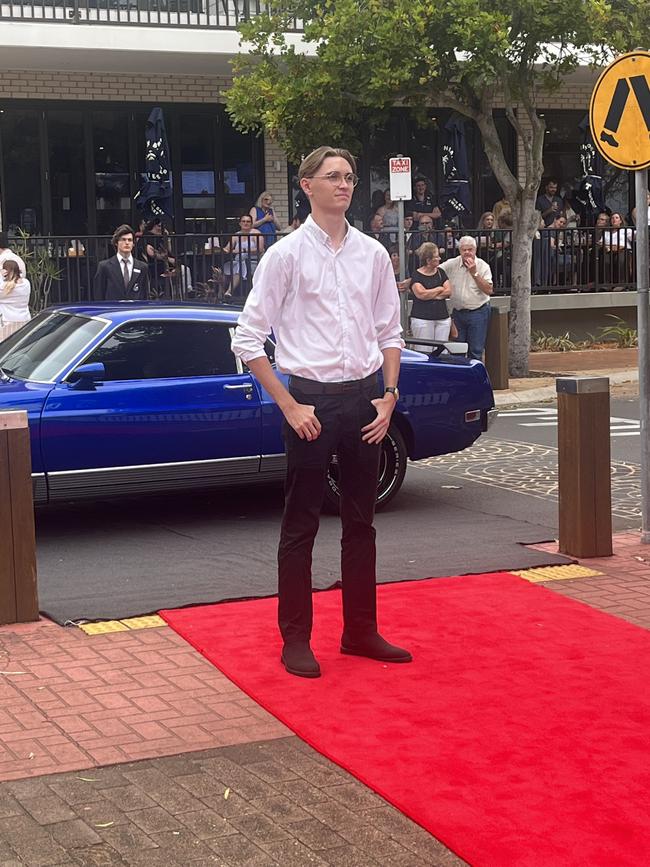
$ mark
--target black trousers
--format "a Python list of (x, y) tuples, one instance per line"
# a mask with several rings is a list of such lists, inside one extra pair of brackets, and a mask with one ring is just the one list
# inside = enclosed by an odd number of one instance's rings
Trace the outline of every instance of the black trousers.
[(376, 552), (373, 522), (378, 480), (380, 445), (365, 443), (360, 430), (377, 416), (371, 401), (379, 396), (376, 376), (353, 384), (347, 383), (341, 394), (313, 393), (319, 384), (291, 378), (289, 390), (298, 403), (315, 406), (315, 413), (321, 425), (321, 433), (315, 441), (302, 440), (285, 421), (284, 428), (287, 457), (285, 504), (278, 555), (279, 593), (279, 627), (285, 642), (310, 640), (313, 620), (311, 573), (313, 544), (318, 530), (328, 467), (332, 454), (336, 453), (338, 459), (342, 530), (341, 568), (344, 630), (349, 635), (362, 635), (376, 630)]

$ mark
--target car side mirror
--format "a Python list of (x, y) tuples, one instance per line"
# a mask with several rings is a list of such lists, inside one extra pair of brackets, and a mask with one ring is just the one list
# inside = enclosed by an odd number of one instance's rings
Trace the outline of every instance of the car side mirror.
[(94, 363), (82, 364), (69, 374), (67, 382), (70, 389), (83, 390), (90, 390), (94, 389), (96, 383), (104, 380), (105, 376), (105, 367), (102, 362)]

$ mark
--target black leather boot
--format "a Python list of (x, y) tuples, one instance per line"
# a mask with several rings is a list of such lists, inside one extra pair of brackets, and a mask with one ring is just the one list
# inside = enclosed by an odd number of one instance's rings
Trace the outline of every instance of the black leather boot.
[(308, 642), (304, 641), (302, 642), (293, 642), (285, 643), (282, 653), (281, 660), (287, 672), (297, 676), (309, 678), (318, 678), (321, 674), (320, 666), (313, 653)]
[(389, 643), (380, 635), (376, 632), (363, 635), (351, 636), (344, 632), (341, 642), (341, 653), (351, 655), (361, 656), (385, 662), (398, 663), (412, 662), (412, 656), (409, 651)]

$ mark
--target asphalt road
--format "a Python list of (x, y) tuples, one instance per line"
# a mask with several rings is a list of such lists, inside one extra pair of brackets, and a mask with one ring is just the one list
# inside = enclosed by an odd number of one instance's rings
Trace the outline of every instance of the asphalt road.
[[(557, 446), (557, 410), (555, 402), (551, 402), (500, 410), (499, 415), (489, 434), (492, 438), (512, 440), (549, 446)], [(610, 417), (611, 451), (613, 460), (640, 463), (640, 451), (639, 408), (638, 397), (615, 398), (610, 400)]]

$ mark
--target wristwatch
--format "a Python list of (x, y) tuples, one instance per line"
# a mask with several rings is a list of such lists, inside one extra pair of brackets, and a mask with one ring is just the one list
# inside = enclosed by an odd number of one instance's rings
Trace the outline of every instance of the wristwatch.
[(389, 393), (393, 395), (396, 401), (400, 400), (399, 399), (399, 390), (397, 386), (393, 387), (394, 386), (389, 386), (384, 389), (384, 394)]

